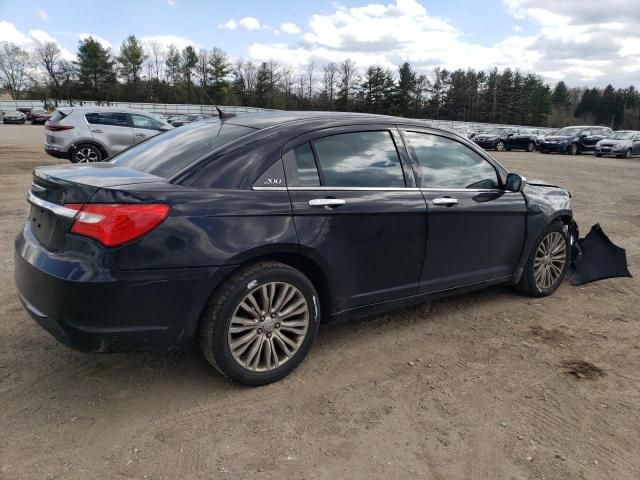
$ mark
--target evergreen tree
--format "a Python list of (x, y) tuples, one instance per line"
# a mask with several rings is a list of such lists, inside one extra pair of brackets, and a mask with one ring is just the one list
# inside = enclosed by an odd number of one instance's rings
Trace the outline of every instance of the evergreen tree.
[(112, 85), (115, 83), (116, 79), (114, 68), (115, 63), (111, 57), (109, 48), (104, 48), (100, 42), (90, 36), (79, 42), (76, 65), (78, 70), (79, 80), (84, 87), (87, 97), (94, 100), (100, 100), (105, 98), (109, 99)]
[(130, 35), (122, 44), (120, 48), (120, 54), (116, 59), (120, 65), (120, 73), (132, 87), (132, 99), (136, 100), (138, 82), (140, 78), (140, 73), (142, 69), (144, 62), (148, 57), (145, 52), (143, 44), (133, 35)]

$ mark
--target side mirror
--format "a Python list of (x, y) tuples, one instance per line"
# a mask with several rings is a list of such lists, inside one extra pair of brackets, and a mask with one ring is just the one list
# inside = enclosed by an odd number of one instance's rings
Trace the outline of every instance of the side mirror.
[(510, 133), (506, 136), (508, 137), (512, 137), (516, 134), (513, 133)]
[(172, 129), (172, 127), (165, 125), (164, 125), (159, 128), (159, 131), (163, 132), (168, 131)]
[(527, 182), (526, 178), (514, 173), (508, 173), (505, 184), (505, 190), (513, 192), (521, 192), (524, 188), (526, 186)]

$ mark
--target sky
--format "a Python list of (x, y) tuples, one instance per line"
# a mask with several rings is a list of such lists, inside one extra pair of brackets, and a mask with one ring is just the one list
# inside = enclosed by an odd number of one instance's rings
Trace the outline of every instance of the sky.
[(174, 44), (180, 48), (190, 44), (200, 48), (221, 47), (234, 59), (274, 60), (301, 69), (312, 62), (318, 65), (331, 61), (339, 62), (351, 57), (360, 68), (375, 64), (394, 69), (407, 60), (420, 72), (429, 73), (434, 67), (487, 69), (508, 67), (538, 74), (551, 84), (563, 79), (571, 86), (640, 85), (640, 0), (439, 0), (328, 1), (324, 0), (241, 0), (237, 1), (173, 0), (86, 1), (0, 0), (0, 41), (10, 41), (31, 50), (37, 42), (54, 41), (60, 45), (65, 56), (73, 58), (80, 39), (92, 35), (116, 54), (123, 39), (131, 33), (145, 41), (154, 40), (165, 45)]

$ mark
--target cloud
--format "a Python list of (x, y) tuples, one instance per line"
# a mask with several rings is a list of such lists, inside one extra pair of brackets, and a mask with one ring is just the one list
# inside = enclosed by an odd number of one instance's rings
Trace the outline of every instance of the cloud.
[(85, 40), (89, 37), (91, 37), (95, 40), (99, 42), (105, 49), (109, 48), (113, 48), (110, 42), (102, 37), (99, 36), (93, 33), (78, 33), (77, 36), (80, 40)]
[(280, 25), (280, 30), (286, 33), (291, 34), (297, 34), (301, 32), (300, 28), (294, 23), (289, 22), (285, 22)]
[(156, 42), (166, 48), (170, 45), (174, 45), (181, 50), (185, 48), (190, 45), (197, 46), (196, 42), (184, 37), (172, 35), (153, 35), (151, 36), (144, 36), (140, 38), (141, 41), (147, 43), (152, 42)]
[(551, 79), (562, 79), (574, 84), (581, 82), (604, 84), (611, 82), (622, 85), (629, 80), (628, 70), (622, 70), (621, 65), (636, 65), (640, 63), (640, 49), (634, 49), (632, 45), (640, 45), (640, 2), (630, 2), (618, 0), (609, 0), (606, 5), (580, 0), (564, 0), (560, 2), (553, 0), (503, 0), (507, 9), (514, 17), (522, 20), (526, 19), (539, 26), (539, 30), (534, 41), (527, 47), (527, 54), (534, 52), (540, 57), (532, 65), (534, 70)]
[(261, 28), (261, 24), (257, 18), (253, 17), (248, 17), (250, 16), (242, 18), (238, 23), (241, 26), (247, 30), (257, 30)]
[(523, 56), (521, 51), (535, 39), (528, 37), (509, 37), (498, 43), (489, 45), (466, 42), (464, 33), (458, 29), (449, 21), (429, 14), (426, 8), (415, 0), (397, 0), (391, 4), (373, 3), (360, 7), (348, 8), (336, 5), (333, 12), (312, 15), (300, 38), (294, 43), (253, 43), (249, 48), (249, 55), (255, 59), (273, 58), (286, 63), (294, 62), (304, 64), (313, 61), (320, 63), (331, 61), (338, 62), (351, 57), (361, 68), (373, 64), (394, 69), (402, 62), (409, 61), (421, 71), (426, 72), (437, 66), (449, 68), (489, 68), (495, 66), (528, 69), (536, 55)]
[(49, 18), (49, 17), (46, 11), (41, 9), (36, 12), (39, 18), (43, 21), (47, 21)]
[(74, 54), (73, 54), (59, 43), (56, 38), (47, 32), (39, 29), (30, 30), (27, 34), (20, 31), (11, 23), (6, 21), (0, 21), (0, 41), (6, 41), (11, 42), (28, 51), (32, 51), (40, 43), (51, 42), (56, 44), (60, 48), (62, 59), (71, 60), (75, 58)]
[(175, 0), (165, 0), (167, 5), (171, 7), (176, 7), (177, 5), (177, 1)]
[(236, 21), (232, 19), (229, 20), (223, 24), (219, 24), (218, 27), (218, 28), (230, 30), (234, 30), (236, 29), (238, 25)]
[(516, 32), (520, 32), (524, 29), (522, 27), (518, 25), (514, 25), (513, 27), (513, 31)]

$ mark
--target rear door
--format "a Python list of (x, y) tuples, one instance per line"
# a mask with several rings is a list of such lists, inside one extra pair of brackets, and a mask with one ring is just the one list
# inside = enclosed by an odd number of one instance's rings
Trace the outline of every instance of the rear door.
[(130, 114), (131, 124), (133, 129), (134, 141), (136, 144), (141, 142), (160, 133), (163, 126), (162, 123), (148, 116), (137, 114)]
[(335, 299), (334, 312), (417, 294), (423, 260), (426, 235), (426, 204), (408, 164), (408, 156), (395, 127), (369, 125), (327, 129), (300, 137), (284, 147), (285, 170), (301, 252), (313, 258), (328, 271)]
[(507, 192), (500, 187), (502, 181), (496, 167), (482, 154), (454, 138), (425, 131), (407, 129), (403, 135), (418, 168), (418, 181), (428, 206), (428, 228), (424, 266), (421, 277), (420, 289), (421, 293), (430, 293), (508, 277), (512, 275), (519, 259), (525, 238), (526, 206), (522, 193)]
[(107, 149), (108, 157), (123, 150), (134, 144), (134, 134), (129, 122), (129, 117), (127, 113), (113, 112), (96, 112), (92, 113), (88, 113), (84, 116), (89, 124), (92, 137)]

